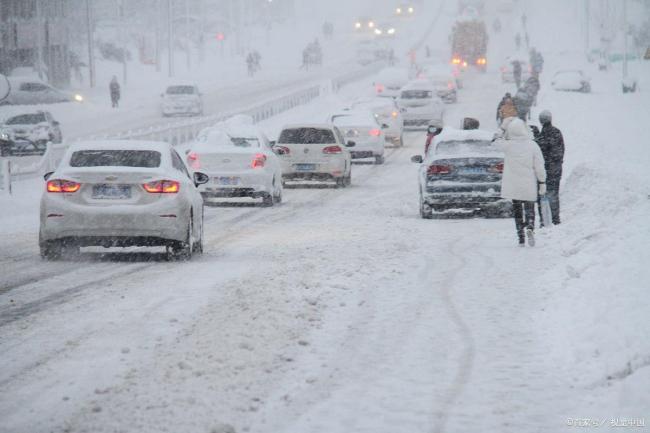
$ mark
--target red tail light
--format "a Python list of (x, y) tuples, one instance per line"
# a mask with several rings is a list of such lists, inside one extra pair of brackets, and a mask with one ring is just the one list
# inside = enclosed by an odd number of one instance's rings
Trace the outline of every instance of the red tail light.
[(381, 130), (379, 129), (372, 129), (369, 131), (369, 135), (372, 136), (377, 137), (381, 135)]
[(274, 148), (273, 148), (276, 154), (281, 155), (288, 155), (291, 153), (289, 148), (284, 146), (274, 146)]
[(451, 173), (451, 167), (446, 165), (442, 165), (435, 164), (431, 165), (430, 165), (427, 171), (427, 175), (447, 174)]
[(376, 92), (379, 93), (380, 93), (384, 92), (385, 88), (384, 85), (381, 84), (377, 84), (376, 87)]
[(488, 170), (489, 171), (493, 173), (503, 173), (504, 167), (504, 163), (502, 162), (490, 167)]
[(264, 167), (267, 157), (263, 154), (259, 153), (257, 154), (256, 154), (252, 162), (251, 167), (254, 168), (260, 168)]
[(342, 153), (342, 150), (340, 146), (336, 145), (337, 146), (329, 146), (324, 148), (323, 151), (324, 154), (338, 154)]
[(81, 188), (81, 184), (73, 181), (56, 179), (54, 180), (49, 180), (47, 183), (47, 191), (51, 193), (72, 193), (76, 192)]
[(448, 88), (449, 90), (453, 90), (454, 88), (454, 83), (450, 82), (448, 82)]
[(158, 180), (143, 184), (143, 188), (150, 193), (178, 193), (180, 189), (180, 183), (176, 181), (170, 180)]
[(190, 166), (193, 170), (197, 170), (201, 168), (201, 164), (200, 163), (198, 154), (194, 152), (192, 152), (188, 154), (187, 158)]

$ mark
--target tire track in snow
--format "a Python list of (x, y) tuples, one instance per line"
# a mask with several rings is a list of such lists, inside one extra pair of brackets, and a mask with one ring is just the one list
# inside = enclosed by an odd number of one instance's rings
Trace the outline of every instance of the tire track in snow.
[(458, 239), (454, 239), (448, 244), (451, 255), (459, 261), (458, 265), (447, 271), (447, 275), (442, 284), (440, 293), (446, 309), (463, 343), (458, 364), (458, 369), (451, 386), (446, 392), (441, 408), (433, 412), (438, 412), (439, 416), (434, 422), (432, 431), (435, 433), (445, 433), (447, 422), (450, 416), (450, 412), (453, 408), (463, 392), (465, 387), (468, 382), (472, 372), (476, 351), (474, 339), (470, 329), (463, 319), (462, 315), (453, 300), (452, 292), (457, 275), (468, 265), (464, 252), (459, 254), (456, 250)]

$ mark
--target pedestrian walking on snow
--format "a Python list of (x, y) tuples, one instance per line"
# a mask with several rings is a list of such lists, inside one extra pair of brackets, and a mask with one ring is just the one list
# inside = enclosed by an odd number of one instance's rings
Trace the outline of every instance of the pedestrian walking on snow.
[[(555, 225), (560, 224), (560, 210), (559, 193), (565, 147), (562, 133), (559, 129), (552, 125), (552, 115), (550, 111), (545, 110), (540, 113), (539, 118), (542, 128), (536, 139), (544, 158), (545, 169), (547, 174), (546, 189), (546, 194), (549, 200), (552, 218), (552, 223)], [(541, 205), (539, 208), (541, 218)]]
[(530, 132), (524, 121), (518, 118), (512, 118), (504, 121), (503, 127), (505, 131), (503, 137), (495, 140), (494, 145), (504, 152), (504, 165), (501, 189), (501, 197), (513, 201), (513, 212), (517, 234), (520, 246), (524, 246), (527, 237), (529, 246), (535, 246), (534, 232), (535, 206), (538, 196), (546, 194), (546, 174), (543, 155), (538, 145), (532, 140)]
[(504, 120), (510, 117), (517, 117), (517, 112), (515, 104), (513, 99), (510, 93), (506, 93), (498, 105), (496, 118), (499, 125), (500, 126)]
[(114, 108), (118, 107), (120, 98), (121, 97), (120, 86), (117, 80), (117, 76), (113, 76), (111, 81), (109, 85), (109, 90), (111, 99), (112, 107)]
[(522, 71), (522, 66), (520, 61), (516, 60), (512, 62), (513, 68), (513, 77), (516, 85), (516, 89), (518, 89), (521, 87)]

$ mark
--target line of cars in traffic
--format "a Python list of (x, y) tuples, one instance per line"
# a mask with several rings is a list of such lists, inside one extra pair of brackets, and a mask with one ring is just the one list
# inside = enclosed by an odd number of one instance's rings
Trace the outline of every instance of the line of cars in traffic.
[(39, 243), (42, 258), (52, 260), (77, 254), (81, 247), (128, 247), (132, 246), (165, 247), (168, 259), (187, 259), (203, 251), (203, 209), (206, 202), (222, 199), (257, 199), (264, 206), (273, 206), (283, 201), (284, 187), (289, 184), (325, 183), (342, 189), (352, 183), (353, 160), (367, 160), (379, 164), (383, 163), (385, 144), (402, 144), (403, 122), (393, 99), (366, 99), (357, 100), (349, 106), (326, 117), (323, 122), (288, 125), (283, 128), (276, 141), (271, 141), (249, 116), (238, 116), (204, 129), (193, 141), (175, 148), (165, 143), (134, 141), (107, 141), (75, 143), (68, 148), (58, 169), (45, 175), (46, 185), (41, 200)]

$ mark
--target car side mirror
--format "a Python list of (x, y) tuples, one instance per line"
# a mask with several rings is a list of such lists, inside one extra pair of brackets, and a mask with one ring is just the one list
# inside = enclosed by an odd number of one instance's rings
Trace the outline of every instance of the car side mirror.
[(406, 111), (406, 109), (404, 108), (400, 108), (400, 112), (403, 113), (407, 112)]
[(352, 141), (348, 141), (345, 145), (345, 147), (352, 147), (356, 146), (356, 142)]
[(270, 141), (269, 143), (271, 147), (272, 147), (276, 146), (277, 142), (278, 141)]
[(417, 163), (421, 164), (423, 161), (423, 157), (420, 155), (416, 155), (411, 157), (411, 162), (416, 163)]
[(387, 124), (382, 124), (381, 127), (383, 129), (388, 129), (389, 127), (389, 125)]
[(207, 183), (210, 179), (210, 178), (207, 174), (200, 172), (196, 172), (193, 174), (193, 178), (195, 186), (199, 186), (199, 185)]
[(60, 122), (55, 120), (55, 121), (52, 122), (52, 125), (55, 126), (60, 126)]
[(55, 172), (47, 172), (43, 177), (45, 181), (49, 180), (49, 179), (52, 175)]

